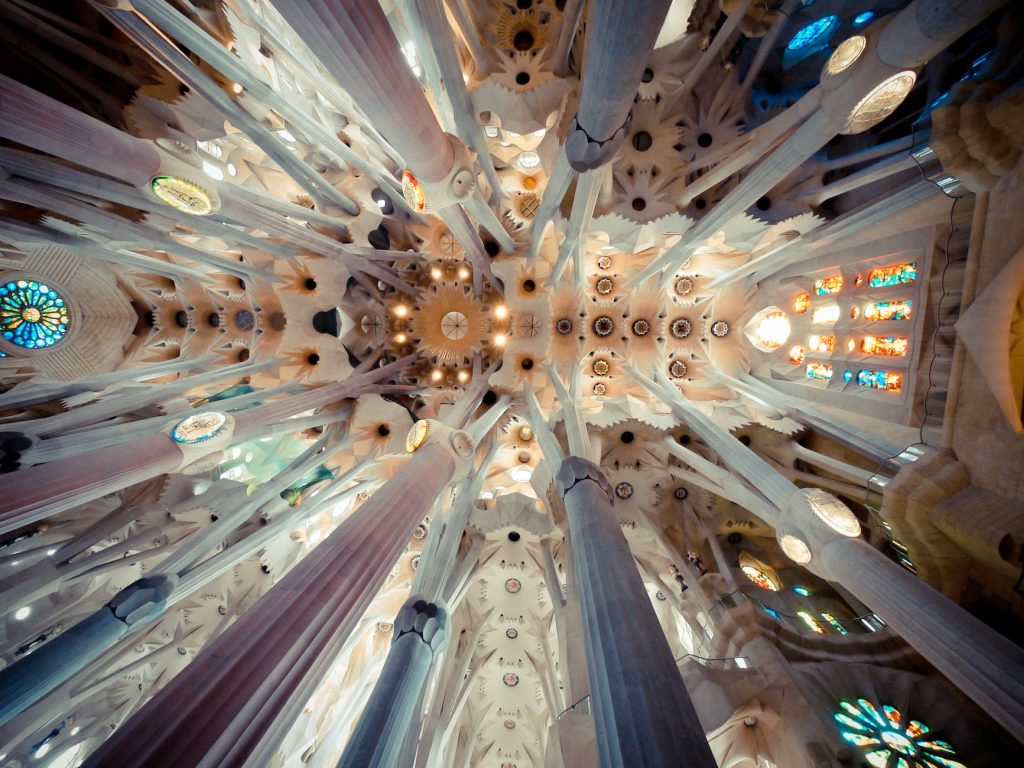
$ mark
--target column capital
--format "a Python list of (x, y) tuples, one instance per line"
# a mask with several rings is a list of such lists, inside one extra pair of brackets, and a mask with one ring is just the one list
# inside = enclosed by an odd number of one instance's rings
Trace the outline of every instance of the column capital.
[(579, 173), (594, 169), (608, 163), (623, 143), (630, 129), (634, 111), (630, 109), (622, 125), (609, 138), (603, 139), (592, 137), (579, 122), (579, 115), (574, 116), (569, 125), (565, 145), (565, 152), (571, 168)]
[(569, 456), (562, 463), (556, 477), (556, 483), (560, 497), (564, 499), (567, 493), (580, 482), (589, 479), (598, 485), (608, 497), (609, 503), (613, 503), (613, 495), (611, 485), (597, 464), (587, 459), (575, 456)]
[(155, 574), (137, 580), (117, 593), (109, 602), (107, 606), (117, 618), (129, 626), (145, 621), (163, 612), (167, 600), (178, 583), (177, 576), (162, 574)]
[(422, 596), (417, 595), (409, 598), (397, 614), (394, 625), (394, 638), (393, 643), (397, 643), (403, 636), (411, 634), (417, 635), (431, 650), (436, 655), (447, 639), (448, 611), (442, 601), (429, 602)]

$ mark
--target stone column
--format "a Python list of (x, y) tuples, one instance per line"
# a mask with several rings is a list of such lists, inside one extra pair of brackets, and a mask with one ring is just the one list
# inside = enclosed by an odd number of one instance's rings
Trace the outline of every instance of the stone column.
[(391, 479), (218, 638), (92, 755), (87, 766), (130, 764), (134, 766), (181, 765), (265, 765), (326, 672), (390, 572), (415, 529), (456, 470), (456, 454), (439, 439), (422, 445)]
[(185, 454), (167, 434), (157, 433), (138, 440), (122, 443), (57, 461), (22, 469), (5, 476), (0, 501), (0, 533), (5, 533), (46, 518), (131, 485), (177, 469), (182, 463)]
[(137, 186), (148, 183), (159, 167), (162, 158), (153, 144), (125, 133), (0, 74), (0, 136), (58, 157), (86, 165), (90, 168)]
[(637, 89), (672, 0), (649, 0), (643, 4), (630, 0), (599, 0), (591, 3), (587, 23), (587, 41), (583, 64), (583, 82), (578, 112), (570, 124), (565, 145), (565, 152), (573, 169), (579, 172), (596, 168), (610, 161), (623, 142), (631, 121), (631, 110)]
[(782, 549), (789, 557), (823, 578), (840, 583), (856, 597), (881, 616), (888, 625), (981, 708), (1019, 740), (1024, 734), (1024, 650), (860, 539), (860, 525), (853, 513), (833, 497), (817, 489), (801, 489), (795, 493), (784, 511), (776, 532)]
[(602, 768), (688, 765), (713, 768), (716, 763), (669, 646), (647, 594), (627, 542), (620, 529), (613, 507), (610, 484), (595, 464), (572, 455), (563, 462), (556, 483), (566, 506), (572, 539), (575, 572), (582, 615), (594, 720)]
[(446, 178), (455, 161), (454, 149), (441, 129), (420, 85), (413, 76), (380, 4), (358, 0), (344, 0), (333, 2), (326, 0), (273, 0), (273, 4), (325, 68), (346, 89), (374, 127), (395, 147), (422, 182), (436, 182)]
[(397, 616), (394, 627), (394, 639), (378, 681), (338, 764), (339, 768), (393, 768), (397, 766), (407, 732), (416, 720), (416, 708), (420, 705), (432, 662), (441, 651), (447, 636), (448, 611), (440, 602), (428, 602), (419, 595), (409, 598)]

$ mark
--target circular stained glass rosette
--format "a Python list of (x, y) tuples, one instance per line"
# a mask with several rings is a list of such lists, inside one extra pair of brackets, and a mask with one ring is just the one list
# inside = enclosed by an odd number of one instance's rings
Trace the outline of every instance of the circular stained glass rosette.
[(508, 578), (505, 583), (505, 590), (511, 594), (515, 594), (521, 591), (522, 587), (521, 581), (515, 578)]
[(660, 601), (665, 601), (666, 597), (664, 593), (660, 590), (659, 589), (656, 593), (656, 599)]
[(426, 208), (426, 194), (421, 184), (409, 170), (403, 172), (402, 183), (403, 196), (412, 208), (417, 212), (423, 212)]
[(950, 743), (932, 737), (929, 726), (919, 721), (910, 719), (890, 705), (877, 706), (869, 700), (860, 698), (853, 702), (841, 700), (839, 709), (834, 715), (840, 734), (844, 740), (862, 750), (867, 763), (875, 768), (966, 768), (965, 764), (956, 760), (956, 751)]
[(615, 495), (621, 499), (628, 499), (634, 494), (633, 486), (627, 482), (620, 482), (615, 487)]
[(516, 727), (516, 723), (513, 719), (508, 719), (504, 721), (504, 728), (511, 730)]
[(213, 204), (210, 194), (204, 189), (190, 180), (175, 176), (156, 176), (151, 180), (150, 185), (155, 196), (163, 202), (179, 211), (194, 215), (209, 215), (213, 210)]
[(518, 631), (515, 627), (511, 627), (506, 630), (506, 637), (509, 639), (516, 639), (518, 636)]
[(61, 295), (50, 286), (31, 280), (8, 281), (0, 287), (0, 330), (7, 341), (26, 349), (43, 349), (51, 347), (61, 341), (66, 334), (70, 325), (68, 309)]
[(519, 683), (519, 675), (510, 672), (505, 674), (502, 679), (505, 685), (509, 687), (516, 687)]
[(219, 412), (206, 412), (190, 416), (178, 423), (171, 432), (171, 436), (174, 441), (182, 444), (191, 445), (201, 443), (209, 440), (216, 436), (224, 427), (227, 421), (226, 415)]

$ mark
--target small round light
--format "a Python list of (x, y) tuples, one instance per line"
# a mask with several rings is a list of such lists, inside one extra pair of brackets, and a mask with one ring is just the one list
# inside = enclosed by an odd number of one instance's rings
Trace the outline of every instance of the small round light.
[(495, 316), (498, 318), (503, 318), (507, 317), (508, 313), (507, 307), (500, 305), (495, 308)]
[(462, 370), (457, 373), (457, 378), (460, 383), (466, 383), (469, 379), (469, 374), (466, 370)]
[(395, 336), (394, 341), (399, 344), (403, 344), (407, 342), (407, 337), (405, 333), (400, 333)]
[(441, 370), (435, 368), (431, 373), (431, 377), (432, 381), (436, 382), (440, 381), (443, 375)]
[(525, 467), (518, 467), (510, 471), (510, 475), (515, 482), (522, 483), (529, 482), (532, 477), (533, 472), (532, 469)]
[(28, 606), (24, 606), (15, 611), (14, 618), (17, 620), (23, 620), (29, 616), (31, 612), (31, 608)]
[(400, 318), (406, 317), (408, 313), (408, 308), (404, 305), (401, 304), (394, 307), (393, 311), (396, 316)]
[(463, 267), (458, 270), (457, 274), (460, 280), (465, 280), (469, 278), (470, 274), (469, 270)]
[(779, 544), (783, 551), (790, 559), (799, 564), (805, 564), (811, 561), (811, 553), (807, 544), (801, 539), (795, 536), (787, 534), (782, 536), (779, 540)]
[(505, 334), (496, 334), (494, 337), (494, 342), (495, 346), (503, 346), (507, 343), (507, 338)]
[(232, 87), (232, 91), (236, 94), (241, 94), (243, 90), (243, 86), (238, 83), (233, 83)]
[(862, 26), (868, 23), (874, 18), (875, 14), (873, 11), (866, 11), (859, 14), (854, 18), (853, 22), (855, 26)]
[(437, 280), (441, 279), (442, 275), (441, 269), (435, 267), (431, 269), (431, 275), (432, 279)]

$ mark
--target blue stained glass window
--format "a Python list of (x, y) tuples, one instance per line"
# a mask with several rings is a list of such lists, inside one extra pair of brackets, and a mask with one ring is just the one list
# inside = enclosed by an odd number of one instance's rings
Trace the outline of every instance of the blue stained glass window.
[(812, 22), (801, 29), (793, 36), (787, 45), (789, 51), (799, 51), (813, 45), (825, 43), (839, 26), (839, 18), (835, 15), (829, 15)]
[(866, 24), (872, 20), (875, 15), (873, 11), (866, 11), (859, 14), (854, 18), (853, 22), (855, 26), (862, 26)]
[(7, 341), (27, 349), (41, 349), (53, 346), (66, 335), (69, 325), (68, 309), (63, 299), (57, 291), (47, 285), (27, 280), (16, 280), (0, 285), (0, 330)]

